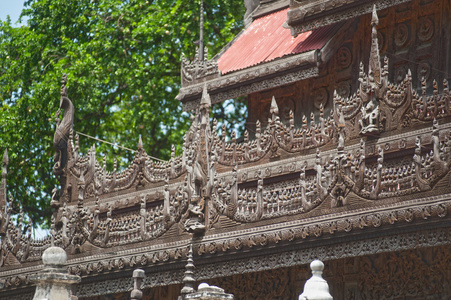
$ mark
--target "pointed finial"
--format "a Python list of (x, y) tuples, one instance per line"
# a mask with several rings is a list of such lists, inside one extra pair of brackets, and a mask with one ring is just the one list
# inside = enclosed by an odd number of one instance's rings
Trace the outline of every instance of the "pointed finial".
[(78, 197), (78, 208), (81, 209), (83, 208), (84, 197), (85, 181), (83, 169), (80, 173), (80, 176), (78, 182), (78, 188), (79, 192)]
[(209, 108), (211, 105), (211, 99), (207, 89), (207, 85), (205, 84), (204, 84), (200, 106), (202, 108)]
[(439, 126), (438, 128), (438, 122), (436, 118), (434, 116), (433, 123), (433, 131), (436, 130), (434, 131), (438, 130)]
[(173, 160), (175, 157), (175, 146), (173, 143), (171, 146), (171, 159)]
[(373, 5), (372, 16), (371, 25), (373, 26), (377, 26), (379, 23), (379, 21), (377, 13), (376, 5), (375, 4)]
[[(5, 149), (5, 150), (2, 163), (2, 176), (0, 188), (0, 209), (4, 209), (2, 208), (6, 205), (7, 199), (6, 183), (7, 171), (7, 166), (9, 161), (8, 156), (7, 149)], [(1, 219), (0, 222), (1, 224)], [(0, 213), (1, 215), (1, 211)]]
[(55, 216), (56, 215), (52, 214), (51, 219), (51, 228), (50, 232), (51, 242), (51, 247), (54, 247), (55, 241), (56, 232), (55, 225)]
[(345, 141), (344, 136), (343, 127), (339, 127), (339, 132), (338, 143), (337, 150), (342, 153), (343, 153), (344, 147), (344, 143)]
[(438, 94), (438, 86), (436, 81), (434, 78), (433, 83), (433, 90), (434, 94)]
[(8, 153), (6, 148), (3, 156), (2, 165), (2, 183), (4, 179), (5, 180), (6, 180), (7, 174), (7, 166), (9, 162)]
[(380, 83), (381, 69), (379, 50), (378, 40), (377, 35), (377, 28), (376, 28), (379, 23), (378, 17), (377, 14), (376, 7), (374, 4), (373, 8), (371, 25), (372, 27), (372, 34), (371, 36), (372, 40), (370, 56), (369, 69), (369, 73), (372, 73), (375, 82)]
[(9, 162), (8, 152), (7, 149), (5, 149), (3, 157), (3, 162), (2, 160), (3, 166), (7, 166)]
[(143, 144), (141, 135), (139, 135), (138, 150), (142, 150), (143, 148)]
[(273, 95), (270, 108), (270, 112), (271, 114), (275, 114), (278, 115), (279, 113), (279, 112), (276, 100), (274, 96)]
[(225, 124), (223, 124), (222, 129), (222, 136), (224, 141), (225, 141), (226, 135), (226, 129), (227, 129)]
[(184, 285), (184, 286), (181, 291), (182, 294), (187, 294), (195, 292), (194, 288), (194, 284), (195, 280), (193, 276), (194, 272), (193, 271), (195, 267), (194, 265), (193, 258), (193, 253), (192, 244), (190, 244), (187, 259), (187, 263), (185, 267), (185, 275), (183, 279)]
[(67, 80), (67, 75), (65, 72), (62, 77), (61, 84), (61, 96), (63, 96), (67, 97), (67, 86), (66, 88)]
[(203, 38), (204, 22), (203, 15), (204, 13), (203, 0), (201, 0), (200, 9), (200, 30), (199, 49), (199, 61), (204, 61), (204, 42)]

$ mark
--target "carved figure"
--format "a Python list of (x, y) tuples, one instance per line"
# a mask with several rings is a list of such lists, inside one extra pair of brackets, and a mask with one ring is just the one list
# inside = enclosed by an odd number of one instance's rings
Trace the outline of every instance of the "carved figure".
[(361, 108), (362, 118), (363, 119), (359, 120), (359, 124), (361, 129), (360, 133), (363, 135), (367, 135), (376, 134), (379, 132), (378, 118), (379, 118), (379, 107), (374, 105), (373, 101), (370, 100), (365, 106)]
[(423, 177), (422, 167), (421, 150), (422, 149), (421, 145), (421, 141), (419, 136), (417, 136), (415, 140), (415, 146), (416, 144), (415, 153), (413, 159), (415, 166), (415, 174), (416, 182), (420, 190), (421, 191), (430, 190), (431, 188), (428, 182)]
[(147, 231), (147, 219), (146, 200), (146, 196), (143, 194), (141, 194), (140, 213), (139, 213), (141, 218), (140, 219), (140, 231), (141, 239), (143, 240), (147, 240), (148, 236)]
[(94, 211), (92, 214), (93, 226), (88, 238), (88, 240), (92, 242), (97, 236), (98, 235), (99, 219), (100, 212), (99, 199), (100, 198), (96, 197), (96, 201), (94, 209)]
[[(185, 230), (191, 233), (200, 233), (204, 231), (205, 230), (205, 226), (203, 223), (205, 218), (204, 217), (204, 212), (203, 214), (204, 206), (203, 208), (204, 199), (202, 199), (189, 204), (188, 210), (187, 213), (187, 219), (185, 222)], [(196, 202), (198, 201), (199, 203)]]
[(433, 144), (433, 176), (441, 177), (442, 176), (448, 171), (448, 164), (441, 159), (440, 154), (440, 145), (439, 132), (438, 123), (436, 119), (434, 119), (433, 122), (432, 140)]
[[(54, 174), (58, 176), (63, 175), (65, 166), (66, 166), (68, 156), (67, 149), (68, 142), (69, 138), (69, 133), (73, 126), (74, 112), (74, 107), (71, 101), (67, 95), (67, 76), (68, 75), (64, 74), (62, 80), (61, 93), (60, 108), (57, 114), (56, 123), (56, 128), (54, 136), (54, 147), (56, 152), (54, 158), (55, 163), (54, 168)], [(65, 109), (64, 110), (63, 120), (59, 121), (59, 113), (61, 109)]]

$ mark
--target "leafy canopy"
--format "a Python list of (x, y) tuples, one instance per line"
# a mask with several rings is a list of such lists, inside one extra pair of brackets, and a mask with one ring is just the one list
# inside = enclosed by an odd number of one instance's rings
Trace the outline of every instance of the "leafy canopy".
[[(175, 98), (180, 86), (180, 65), (182, 50), (189, 58), (194, 56), (195, 46), (192, 42), (198, 39), (200, 1), (172, 0), (30, 0), (25, 2), (25, 8), (22, 15), (28, 18), (28, 25), (17, 28), (13, 27), (9, 20), (0, 23), (0, 150), (8, 149), (10, 158), (8, 182), (8, 189), (13, 198), (20, 202), (26, 212), (36, 222), (41, 223), (49, 218), (50, 213), (49, 203), (52, 189), (58, 185), (52, 173), (53, 159), (53, 136), (55, 125), (55, 114), (58, 109), (61, 77), (64, 72), (68, 77), (68, 93), (76, 108), (74, 126), (76, 131), (136, 149), (139, 135), (142, 135), (144, 146), (149, 155), (168, 159), (172, 144), (180, 144), (188, 125), (188, 115), (182, 113), (180, 104)], [(242, 0), (204, 0), (205, 40), (211, 54), (216, 53), (241, 30), (243, 24), (244, 6)], [(99, 142), (96, 151), (108, 155), (110, 167), (113, 157), (131, 158), (134, 154)], [(80, 151), (86, 151), (95, 142), (80, 135)], [(233, 118), (240, 120), (240, 110), (235, 110)], [(218, 108), (218, 112), (225, 118), (224, 109)]]

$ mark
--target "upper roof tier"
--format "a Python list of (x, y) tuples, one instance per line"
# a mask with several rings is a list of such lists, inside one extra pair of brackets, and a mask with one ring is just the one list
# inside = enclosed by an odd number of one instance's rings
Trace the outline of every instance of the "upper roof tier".
[(296, 81), (318, 75), (318, 67), (322, 62), (323, 57), (320, 52), (341, 26), (342, 22), (306, 32), (295, 37), (291, 36), (291, 31), (284, 26), (289, 8), (286, 7), (257, 18), (233, 40), (218, 54), (210, 61), (202, 60), (198, 54), (191, 63), (183, 56), (181, 73), (182, 81), (182, 87), (177, 98), (183, 103), (185, 110), (191, 110), (197, 107), (201, 98), (202, 91), (205, 84), (212, 98), (212, 104), (225, 100), (274, 87), (276, 83), (269, 82), (273, 78), (281, 74), (281, 72), (293, 74), (292, 79)]
[(292, 37), (289, 29), (283, 27), (287, 16), (288, 8), (263, 16), (257, 19), (245, 30), (238, 37), (226, 51), (221, 55), (217, 61), (219, 69), (222, 75), (235, 71), (240, 70), (290, 55), (303, 53), (312, 50), (321, 49), (328, 40), (331, 27), (323, 28), (319, 30), (305, 32), (296, 37)]

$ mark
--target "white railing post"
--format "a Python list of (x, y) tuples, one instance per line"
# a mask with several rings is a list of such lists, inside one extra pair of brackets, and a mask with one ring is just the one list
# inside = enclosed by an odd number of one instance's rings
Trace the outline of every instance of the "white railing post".
[(62, 248), (53, 246), (45, 250), (42, 256), (44, 267), (42, 271), (32, 276), (31, 281), (36, 283), (37, 286), (33, 300), (66, 300), (77, 299), (72, 294), (71, 289), (71, 285), (75, 284), (80, 282), (81, 278), (76, 275), (70, 275), (64, 267), (67, 261), (67, 254)]
[(329, 292), (329, 287), (327, 281), (322, 278), (322, 274), (324, 269), (324, 263), (319, 260), (315, 260), (311, 262), (310, 267), (312, 271), (312, 277), (306, 281), (304, 288), (304, 292), (299, 296), (299, 300), (332, 300), (333, 298)]

